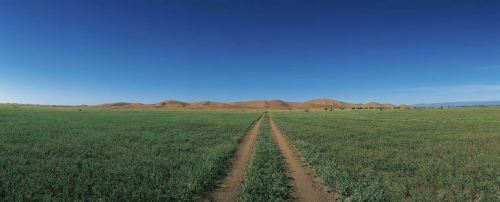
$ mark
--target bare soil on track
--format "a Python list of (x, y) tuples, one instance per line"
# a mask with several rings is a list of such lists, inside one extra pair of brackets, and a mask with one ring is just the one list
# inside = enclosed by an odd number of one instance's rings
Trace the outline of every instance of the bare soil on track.
[(287, 174), (290, 180), (290, 184), (293, 188), (292, 196), (298, 201), (312, 201), (316, 202), (325, 201), (334, 201), (336, 196), (332, 193), (329, 193), (327, 188), (321, 179), (317, 176), (312, 168), (307, 164), (299, 151), (295, 147), (292, 142), (288, 140), (286, 136), (282, 134), (274, 120), (271, 116), (269, 116), (271, 128), (274, 140), (275, 140), (286, 163), (289, 171)]
[(235, 155), (232, 159), (231, 170), (226, 178), (222, 180), (220, 187), (205, 201), (220, 201), (229, 202), (238, 201), (238, 189), (243, 179), (243, 174), (246, 167), (253, 153), (253, 148), (258, 136), (262, 120), (264, 116), (262, 115), (249, 132), (245, 136), (243, 140), (240, 144)]

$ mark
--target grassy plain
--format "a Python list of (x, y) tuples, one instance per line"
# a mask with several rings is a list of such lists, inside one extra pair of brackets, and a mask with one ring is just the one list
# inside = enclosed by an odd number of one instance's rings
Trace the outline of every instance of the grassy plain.
[(246, 169), (245, 176), (245, 181), (240, 191), (240, 199), (243, 201), (291, 201), (290, 188), (288, 185), (285, 167), (285, 164), (282, 159), (280, 152), (272, 138), (268, 114), (263, 114), (265, 115), (262, 123), (258, 139), (254, 147), (254, 153), (250, 162)]
[(398, 109), (385, 110), (329, 111), (272, 111), (271, 113), (282, 130), (301, 151), (303, 155), (329, 187), (341, 195), (340, 200), (361, 201), (499, 201), (500, 189), (500, 107), (486, 107), (484, 108), (465, 108), (408, 110)]
[(245, 133), (262, 112), (256, 111), (197, 111), (122, 109), (100, 109), (84, 108), (80, 112), (78, 108), (68, 107), (28, 107), (0, 106), (0, 201), (37, 201), (41, 200), (60, 201), (86, 200), (93, 201), (183, 201), (201, 200), (227, 171), (227, 160), (234, 152)]

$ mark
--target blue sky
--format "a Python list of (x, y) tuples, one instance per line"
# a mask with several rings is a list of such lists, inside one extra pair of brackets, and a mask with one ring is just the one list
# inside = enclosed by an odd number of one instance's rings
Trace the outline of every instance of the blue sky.
[(500, 1), (433, 1), (422, 0), (360, 1), (249, 1), (237, 0), (231, 1), (181, 0), (161, 1), (108, 1), (82, 0), (70, 1), (0, 0), (0, 102), (51, 104), (97, 104), (122, 101), (131, 102), (153, 103), (168, 99), (187, 101), (213, 100), (226, 102), (265, 99), (280, 99), (288, 101), (302, 101), (319, 98), (328, 98), (355, 103), (363, 103), (372, 101), (410, 104), (430, 102), (500, 100)]

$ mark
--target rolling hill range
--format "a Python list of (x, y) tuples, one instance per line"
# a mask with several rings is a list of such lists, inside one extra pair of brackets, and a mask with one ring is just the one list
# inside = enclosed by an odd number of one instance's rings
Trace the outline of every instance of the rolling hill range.
[[(338, 109), (343, 108), (350, 109), (353, 107), (374, 108), (381, 107), (392, 108), (397, 106), (389, 103), (380, 104), (382, 103), (371, 102), (364, 104), (358, 104), (348, 103), (330, 99), (324, 98), (322, 99), (316, 99), (303, 102), (288, 102), (280, 100), (257, 100), (241, 102), (231, 102), (227, 103), (210, 101), (194, 102), (184, 102), (173, 100), (167, 100), (153, 104), (131, 103), (120, 102), (116, 103), (110, 103), (93, 106), (93, 107), (116, 108), (154, 108), (177, 109), (322, 109), (329, 108)], [(400, 106), (406, 106), (405, 104)]]

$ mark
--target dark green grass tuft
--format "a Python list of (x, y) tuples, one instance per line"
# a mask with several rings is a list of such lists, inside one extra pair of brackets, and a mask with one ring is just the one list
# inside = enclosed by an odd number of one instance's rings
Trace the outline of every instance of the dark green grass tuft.
[(232, 155), (246, 131), (262, 112), (252, 111), (203, 111), (120, 109), (97, 109), (87, 108), (81, 111), (74, 108), (46, 107), (22, 107), (14, 108), (0, 105), (0, 201), (73, 201), (77, 200), (100, 201), (186, 201), (201, 200), (227, 171), (227, 159)]
[(340, 200), (361, 201), (459, 201), (499, 201), (500, 191), (500, 107), (470, 108), (411, 110), (391, 110), (341, 111), (334, 113), (315, 111), (308, 113), (301, 113), (288, 111), (272, 112), (273, 116), (281, 128), (301, 151), (303, 155), (329, 187), (341, 194)]
[(285, 174), (285, 166), (280, 153), (272, 138), (270, 131), (269, 119), (266, 113), (261, 126), (258, 140), (255, 145), (254, 149), (254, 153), (245, 173), (245, 181), (240, 191), (240, 199), (243, 201), (290, 201), (290, 188), (287, 183), (287, 178)]

